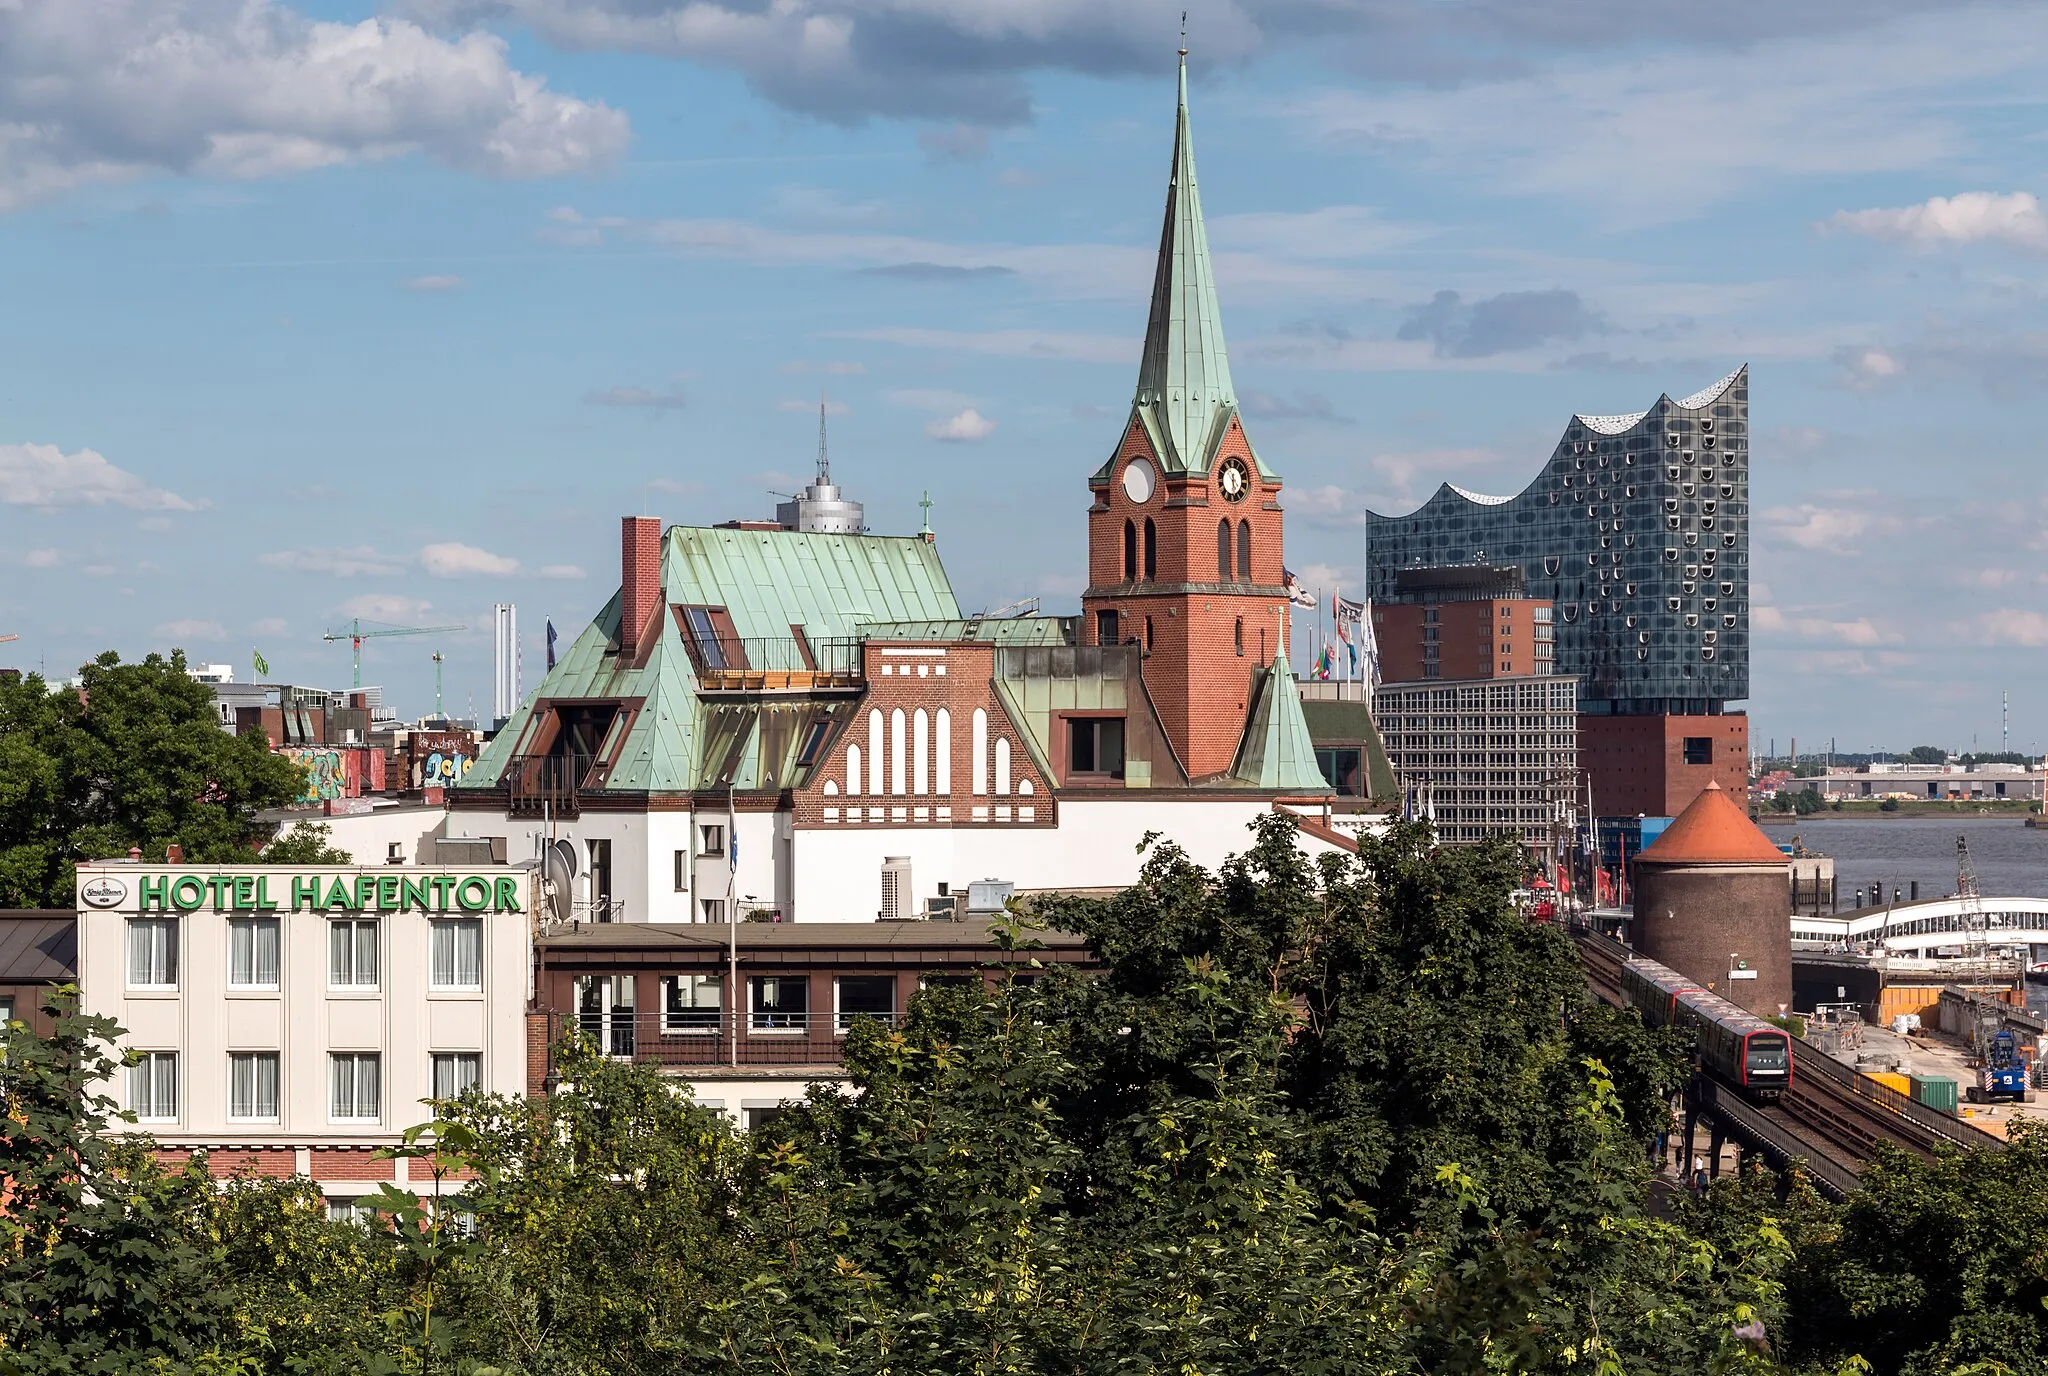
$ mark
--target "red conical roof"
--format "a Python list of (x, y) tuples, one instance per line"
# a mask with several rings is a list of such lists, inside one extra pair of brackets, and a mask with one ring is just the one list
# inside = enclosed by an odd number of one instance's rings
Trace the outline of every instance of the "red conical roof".
[(1640, 852), (1639, 862), (1657, 864), (1745, 864), (1786, 863), (1786, 856), (1715, 782), (1709, 782), (1654, 843)]

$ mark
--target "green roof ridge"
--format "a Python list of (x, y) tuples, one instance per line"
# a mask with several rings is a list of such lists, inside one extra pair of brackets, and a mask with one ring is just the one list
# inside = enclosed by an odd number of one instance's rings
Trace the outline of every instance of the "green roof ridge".
[(1313, 744), (1302, 709), (1300, 696), (1283, 648), (1276, 654), (1263, 684), (1232, 774), (1242, 782), (1256, 788), (1319, 794), (1332, 792), (1317, 763)]

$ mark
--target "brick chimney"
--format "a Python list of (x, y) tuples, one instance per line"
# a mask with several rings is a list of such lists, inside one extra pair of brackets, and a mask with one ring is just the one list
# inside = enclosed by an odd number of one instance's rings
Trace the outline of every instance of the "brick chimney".
[(660, 576), (661, 521), (647, 517), (624, 517), (622, 521), (621, 571), (622, 589), (620, 643), (630, 652), (637, 646), (662, 595)]

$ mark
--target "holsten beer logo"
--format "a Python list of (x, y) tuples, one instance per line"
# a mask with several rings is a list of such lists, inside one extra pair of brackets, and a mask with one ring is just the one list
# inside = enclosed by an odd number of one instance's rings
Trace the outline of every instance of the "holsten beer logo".
[(114, 877), (100, 876), (88, 880), (79, 887), (79, 897), (89, 906), (102, 909), (116, 906), (126, 898), (128, 890), (124, 882)]

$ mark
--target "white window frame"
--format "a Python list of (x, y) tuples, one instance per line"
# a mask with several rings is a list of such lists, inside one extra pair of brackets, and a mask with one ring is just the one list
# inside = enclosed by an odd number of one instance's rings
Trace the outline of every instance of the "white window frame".
[(723, 924), (726, 920), (725, 906), (726, 900), (719, 898), (700, 898), (700, 922)]
[[(128, 1107), (139, 1123), (174, 1123), (178, 1121), (179, 1103), (181, 1093), (179, 1055), (175, 1050), (153, 1050), (140, 1053), (140, 1060), (127, 1068)], [(161, 1067), (168, 1064), (169, 1098), (168, 1112), (159, 1112), (156, 1091)], [(146, 1114), (137, 1102), (136, 1090), (138, 1075), (147, 1072), (151, 1086), (149, 1110)]]
[[(667, 1036), (716, 1036), (722, 1024), (725, 1000), (724, 977), (720, 975), (685, 974), (664, 976), (661, 982), (661, 1034)], [(682, 989), (681, 980), (706, 981), (717, 996), (718, 1002), (709, 1008), (694, 1004), (687, 1008), (673, 1006), (672, 997)], [(713, 1014), (708, 1021), (686, 1021), (687, 1015), (693, 1013), (701, 1015), (707, 1012)]]
[(895, 1007), (900, 991), (896, 977), (892, 974), (870, 973), (851, 975), (834, 975), (833, 980), (834, 1029), (836, 1034), (843, 1035), (850, 1029), (852, 1017), (876, 1017), (873, 1012), (865, 1011), (849, 1014), (843, 1009), (841, 996), (842, 982), (847, 979), (880, 980), (887, 979), (891, 982), (890, 1011), (882, 1016), (885, 1023), (893, 1023), (900, 1011)]
[[(360, 993), (376, 992), (381, 989), (381, 960), (383, 952), (381, 924), (377, 918), (329, 918), (327, 965), (327, 988), (337, 992)], [(369, 928), (373, 948), (370, 961), (370, 980), (347, 983), (337, 983), (333, 943), (336, 930), (344, 927), (348, 929), (351, 973), (361, 974), (357, 964), (359, 928)]]
[[(381, 1052), (334, 1051), (329, 1053), (328, 1106), (328, 1121), (340, 1123), (378, 1123), (382, 1121), (383, 1094)], [(360, 1077), (362, 1065), (366, 1062), (375, 1068), (375, 1115), (365, 1115), (360, 1112), (363, 1099)], [(343, 1063), (349, 1064), (351, 1113), (336, 1113), (338, 1082)]]
[[(809, 1031), (811, 1016), (808, 975), (756, 975), (749, 977), (747, 985), (747, 1029), (751, 1035), (782, 1036), (803, 1036)], [(804, 989), (804, 1007), (800, 1012), (780, 1011), (761, 1005), (759, 998), (764, 983), (769, 980), (776, 980), (778, 987), (785, 982)]]
[(724, 823), (699, 824), (699, 856), (724, 858), (728, 841), (727, 829)]
[[(275, 992), (279, 990), (283, 960), (282, 944), (283, 932), (281, 923), (277, 917), (246, 916), (229, 919), (228, 964), (228, 988), (232, 991)], [(261, 937), (267, 927), (272, 939), (270, 980), (262, 980), (260, 967)], [(245, 933), (250, 943), (250, 980), (238, 979), (238, 946)]]
[[(282, 1094), (282, 1070), (280, 1054), (274, 1051), (229, 1052), (228, 1099), (228, 1117), (231, 1122), (275, 1123), (280, 1121)], [(244, 1066), (260, 1085), (261, 1063), (268, 1060), (271, 1072), (269, 1113), (262, 1112), (260, 1103), (252, 1104), (249, 1112), (237, 1112), (237, 1097), (241, 1090), (240, 1081)], [(256, 1087), (252, 1084), (252, 1098)]]
[[(437, 1101), (456, 1098), (468, 1088), (483, 1086), (482, 1055), (481, 1051), (437, 1051), (430, 1053), (429, 1077), (430, 1097)], [(449, 1066), (455, 1079), (459, 1081), (465, 1078), (458, 1068), (466, 1064), (474, 1069), (467, 1077), (467, 1083), (458, 1083), (451, 1093), (441, 1093), (443, 1065)]]
[[(481, 918), (436, 918), (430, 922), (430, 989), (437, 992), (482, 992), (484, 980), (484, 927)], [(449, 978), (444, 981), (439, 949), (443, 932), (449, 932), (456, 941), (461, 942), (466, 933), (474, 932), (475, 982), (464, 982), (461, 978), (461, 950), (459, 944), (454, 951), (455, 958), (448, 973)]]
[[(127, 921), (125, 950), (127, 989), (148, 992), (175, 992), (179, 987), (182, 924), (176, 917), (132, 917)], [(168, 982), (137, 981), (136, 940), (145, 931), (152, 933), (161, 932), (168, 934), (161, 953), (154, 949), (155, 943), (152, 939), (150, 974), (168, 973)], [(155, 957), (162, 953), (167, 970), (158, 970), (155, 966)]]

